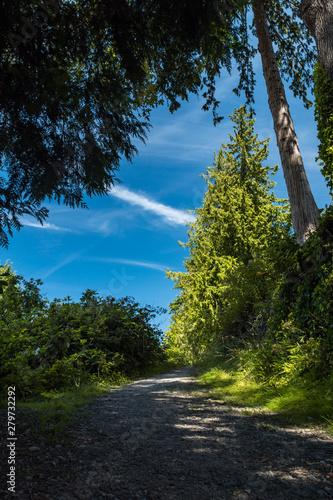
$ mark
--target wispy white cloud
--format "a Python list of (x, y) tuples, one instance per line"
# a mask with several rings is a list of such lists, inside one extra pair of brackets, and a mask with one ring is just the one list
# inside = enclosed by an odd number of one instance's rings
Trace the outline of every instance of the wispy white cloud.
[(109, 192), (114, 196), (140, 208), (147, 211), (151, 212), (160, 217), (167, 223), (173, 225), (183, 225), (186, 221), (191, 222), (195, 222), (195, 216), (183, 210), (177, 209), (157, 202), (141, 194), (136, 193), (127, 189), (127, 188), (116, 186)]
[(21, 224), (22, 222), (23, 226), (27, 226), (46, 230), (63, 231), (71, 231), (70, 229), (58, 226), (53, 224), (47, 223), (44, 222), (43, 225), (37, 222), (34, 222), (30, 220), (26, 219), (22, 218), (24, 219), (21, 219)]
[(225, 70), (224, 77), (218, 80), (216, 88), (216, 97), (220, 102), (218, 113), (226, 118), (215, 128), (213, 124), (213, 116), (211, 111), (205, 112), (201, 109), (206, 102), (201, 96), (195, 101), (189, 109), (186, 105), (182, 107), (174, 114), (160, 116), (158, 112), (152, 114), (151, 122), (153, 127), (149, 134), (147, 145), (143, 148), (139, 145), (139, 151), (143, 150), (146, 157), (151, 156), (160, 159), (169, 158), (171, 169), (173, 164), (179, 168), (179, 161), (188, 162), (206, 162), (208, 158), (213, 159), (213, 151), (218, 150), (221, 142), (228, 138), (228, 132), (230, 132), (230, 123), (228, 117), (230, 110), (227, 104), (230, 100), (233, 88), (237, 86), (238, 78), (238, 72), (234, 71), (231, 77)]
[(98, 262), (113, 263), (123, 264), (127, 265), (143, 267), (161, 271), (165, 273), (168, 268), (168, 266), (158, 264), (151, 262), (132, 260), (131, 259), (113, 258), (94, 257), (90, 257), (86, 259), (86, 260)]
[(68, 207), (59, 207), (53, 204), (50, 208), (50, 217), (56, 224), (46, 222), (42, 225), (35, 221), (23, 217), (21, 221), (24, 226), (52, 231), (59, 234), (64, 232), (78, 234), (93, 233), (97, 233), (103, 236), (108, 236), (119, 233), (121, 224), (126, 220), (133, 218), (133, 211), (131, 207), (128, 207), (128, 210), (120, 209), (100, 209), (82, 210), (78, 209), (74, 210)]
[(56, 265), (48, 270), (42, 277), (42, 279), (46, 279), (47, 278), (53, 274), (58, 270), (70, 263), (76, 260), (80, 257), (83, 252), (82, 251), (73, 254), (67, 257), (61, 261)]
[(126, 210), (122, 207), (117, 209), (113, 207), (111, 209), (97, 210), (92, 210), (89, 216), (85, 218), (81, 217), (80, 222), (80, 228), (90, 232), (98, 233), (105, 237), (121, 233), (126, 223), (134, 218), (133, 209), (129, 206)]

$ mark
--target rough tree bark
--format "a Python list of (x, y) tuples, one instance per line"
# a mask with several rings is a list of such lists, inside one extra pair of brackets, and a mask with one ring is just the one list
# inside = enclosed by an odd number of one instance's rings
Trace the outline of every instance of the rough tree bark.
[(269, 106), (272, 114), (279, 151), (290, 203), (292, 220), (298, 243), (303, 244), (311, 232), (315, 231), (318, 226), (318, 209), (311, 190), (304, 167), (286, 96), (283, 83), (281, 78), (269, 32), (266, 14), (262, 0), (252, 0), (255, 27), (257, 34), (259, 51), (261, 56), (263, 71), (267, 89)]
[(304, 23), (314, 38), (316, 43), (318, 54), (318, 61), (323, 68), (327, 71), (327, 75), (333, 80), (333, 0), (301, 0), (300, 15)]

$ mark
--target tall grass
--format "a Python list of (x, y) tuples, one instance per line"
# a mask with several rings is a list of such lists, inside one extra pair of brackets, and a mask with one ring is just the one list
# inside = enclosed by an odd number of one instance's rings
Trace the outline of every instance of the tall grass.
[(198, 365), (198, 379), (202, 387), (206, 389), (209, 396), (224, 401), (230, 405), (245, 407), (250, 411), (273, 412), (290, 423), (297, 425), (310, 427), (319, 426), (326, 431), (333, 434), (333, 379), (319, 381), (300, 376), (277, 386), (267, 383), (259, 383), (251, 374), (249, 369), (245, 369), (241, 361), (242, 357), (241, 353), (228, 360), (220, 355), (210, 355)]

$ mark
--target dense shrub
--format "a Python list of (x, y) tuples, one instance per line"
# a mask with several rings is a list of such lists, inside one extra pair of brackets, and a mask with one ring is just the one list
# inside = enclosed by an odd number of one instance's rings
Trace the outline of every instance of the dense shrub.
[(112, 297), (102, 298), (92, 290), (87, 290), (77, 304), (69, 298), (62, 300), (56, 299), (49, 303), (40, 293), (40, 281), (26, 281), (21, 277), (13, 274), (0, 299), (0, 374), (3, 389), (8, 385), (15, 385), (21, 395), (39, 392), (44, 389), (57, 389), (64, 386), (76, 385), (92, 377), (109, 377), (120, 372), (130, 374), (141, 370), (161, 359), (163, 352), (160, 339), (161, 333), (152, 321), (163, 309), (148, 306), (142, 307), (130, 297), (116, 299)]
[(289, 338), (288, 334), (277, 341), (267, 338), (259, 345), (251, 344), (239, 351), (243, 365), (256, 381), (277, 387), (280, 387), (291, 382), (296, 383), (301, 380), (307, 380), (313, 382), (331, 378), (333, 371), (333, 356), (332, 349), (328, 351), (328, 346), (322, 339), (308, 338), (302, 337), (300, 331), (297, 332), (299, 336), (297, 340)]
[(333, 370), (333, 256), (332, 252), (333, 236), (333, 207), (329, 207), (321, 213), (318, 230), (311, 235), (303, 247), (298, 249), (296, 263), (285, 270), (283, 280), (277, 285), (273, 291), (269, 314), (265, 319), (265, 334), (264, 341), (249, 351), (249, 360), (253, 360), (252, 371), (256, 376), (271, 379), (282, 376), (287, 379), (290, 374), (301, 376), (307, 373), (318, 380), (331, 377)]
[(297, 331), (302, 331), (305, 337), (321, 338), (328, 342), (333, 343), (333, 265), (332, 252), (333, 232), (333, 211), (332, 206), (323, 211), (319, 220), (319, 227), (316, 232), (312, 234), (304, 245), (297, 251), (297, 264), (285, 270), (284, 279), (274, 292), (274, 307), (272, 316), (269, 322), (269, 331), (278, 339), (286, 324), (294, 324), (294, 333), (289, 335), (297, 340), (298, 336)]

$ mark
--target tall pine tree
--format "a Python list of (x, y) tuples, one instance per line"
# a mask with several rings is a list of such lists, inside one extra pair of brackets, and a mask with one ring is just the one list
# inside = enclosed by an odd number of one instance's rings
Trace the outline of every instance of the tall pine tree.
[(218, 336), (232, 335), (241, 337), (246, 329), (246, 323), (253, 312), (255, 303), (265, 300), (269, 292), (271, 280), (276, 279), (275, 256), (284, 241), (291, 238), (291, 222), (289, 209), (285, 201), (277, 199), (271, 191), (275, 183), (269, 177), (275, 173), (278, 167), (270, 167), (264, 164), (267, 158), (269, 139), (260, 141), (254, 131), (255, 120), (243, 105), (230, 116), (234, 124), (233, 134), (229, 134), (230, 142), (223, 144), (215, 158), (213, 166), (207, 168), (207, 174), (203, 176), (208, 186), (201, 207), (195, 210), (196, 221), (190, 224), (189, 239), (185, 246), (191, 254), (184, 264), (186, 271), (176, 273), (168, 272), (168, 276), (175, 282), (175, 287), (181, 293), (171, 306), (173, 313), (169, 341), (173, 347), (181, 344), (186, 346), (194, 357), (200, 354), (211, 341)]

